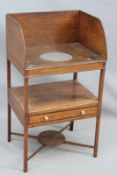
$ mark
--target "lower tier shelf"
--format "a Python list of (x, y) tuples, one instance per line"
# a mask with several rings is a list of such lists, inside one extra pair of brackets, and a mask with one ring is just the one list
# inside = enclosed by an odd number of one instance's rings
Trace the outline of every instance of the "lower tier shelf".
[[(77, 119), (81, 117), (81, 118), (92, 117), (92, 116), (97, 114), (98, 108), (98, 101), (96, 97), (93, 94), (77, 81), (65, 81), (63, 82), (58, 82), (42, 84), (35, 85), (29, 86), (28, 109), (28, 120), (30, 127), (33, 125), (44, 125), (50, 123), (55, 123), (65, 121), (69, 121)], [(23, 92), (24, 88), (22, 87), (16, 87), (14, 88), (10, 88), (9, 91), (9, 103), (18, 117), (23, 124), (24, 122), (24, 97)]]

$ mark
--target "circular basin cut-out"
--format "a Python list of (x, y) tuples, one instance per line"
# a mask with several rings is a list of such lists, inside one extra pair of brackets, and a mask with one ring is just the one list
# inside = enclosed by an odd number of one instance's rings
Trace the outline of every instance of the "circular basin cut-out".
[(51, 61), (59, 61), (57, 62), (62, 61), (68, 61), (72, 59), (72, 55), (62, 52), (47, 52), (42, 54), (41, 53), (40, 58), (44, 59), (42, 60)]

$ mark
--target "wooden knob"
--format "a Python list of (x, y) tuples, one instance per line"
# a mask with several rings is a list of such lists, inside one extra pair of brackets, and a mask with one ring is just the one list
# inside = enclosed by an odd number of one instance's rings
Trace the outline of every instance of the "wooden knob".
[(81, 110), (80, 114), (81, 112), (81, 115), (85, 115), (85, 110)]
[(48, 120), (49, 119), (47, 115), (45, 115), (44, 118), (47, 122)]

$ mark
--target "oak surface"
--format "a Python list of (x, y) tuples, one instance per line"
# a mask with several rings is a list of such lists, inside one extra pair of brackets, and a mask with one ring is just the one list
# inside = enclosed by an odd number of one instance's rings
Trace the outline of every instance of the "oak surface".
[[(65, 144), (68, 144), (93, 148), (94, 150), (93, 156), (96, 157), (98, 152), (99, 133), (100, 127), (100, 121), (102, 102), (105, 72), (107, 57), (107, 51), (105, 33), (101, 22), (98, 18), (81, 11), (76, 10), (74, 11), (44, 12), (8, 14), (6, 16), (6, 35), (7, 69), (8, 97), (8, 141), (11, 142), (11, 135), (13, 134), (11, 126), (11, 108), (14, 111), (22, 124), (24, 128), (24, 172), (27, 172), (28, 168), (28, 160), (34, 156), (43, 146), (36, 151), (28, 159), (28, 128), (57, 123), (69, 121), (70, 123), (70, 130), (73, 131), (74, 121), (81, 119), (87, 119), (94, 116), (96, 119), (95, 138), (93, 146), (89, 145), (66, 141)], [(84, 86), (77, 82), (77, 73), (83, 71), (92, 71), (94, 70), (100, 70), (100, 75), (98, 93), (98, 97), (96, 97), (88, 90)], [(73, 73), (73, 80), (71, 81), (59, 82), (35, 85), (29, 86), (29, 78), (37, 76), (53, 75), (58, 74), (62, 74), (64, 73)], [(46, 61), (41, 58), (41, 54), (49, 52), (63, 52), (72, 55), (72, 59), (68, 61)], [(11, 79), (11, 63), (22, 73), (24, 80), (24, 87), (12, 87)]]
[[(52, 112), (64, 110), (67, 110), (75, 108), (91, 106), (93, 106), (97, 105), (98, 101), (96, 97), (88, 90), (82, 85), (80, 83), (71, 81), (67, 81), (63, 82), (58, 82), (29, 86), (29, 96), (28, 103), (29, 101), (28, 109), (28, 113), (29, 115), (40, 114), (48, 112)], [(19, 87), (17, 88), (11, 88), (10, 91), (10, 99), (14, 99), (20, 108), (24, 111), (24, 104), (23, 87)]]
[[(75, 10), (77, 11), (46, 12), (22, 13), (7, 14), (6, 19), (6, 31), (7, 57), (23, 75), (23, 76), (28, 77), (40, 76), (56, 74), (60, 73), (64, 73), (82, 71), (99, 69), (103, 69), (103, 62), (106, 62), (107, 56), (106, 40), (103, 28), (101, 21), (97, 18), (81, 11)], [(58, 63), (52, 62), (44, 61), (40, 58), (40, 54), (49, 51), (59, 51), (71, 54), (74, 58), (70, 61), (64, 62), (56, 62)], [(89, 64), (91, 65), (89, 68)], [(81, 67), (80, 69), (79, 64)]]
[[(88, 49), (79, 43), (68, 43), (66, 44), (58, 44), (48, 45), (32, 47), (27, 49), (27, 54), (26, 56), (27, 60), (26, 67), (27, 70), (36, 69), (50, 69), (54, 67), (64, 67), (66, 68), (73, 65), (89, 64), (93, 63), (97, 63), (102, 62), (102, 63), (106, 61), (103, 57), (101, 57), (94, 52)], [(55, 61), (50, 61), (44, 60), (41, 56), (41, 54), (45, 53), (49, 53), (47, 52), (61, 52), (66, 53), (72, 56), (72, 59), (71, 59), (67, 61), (56, 61), (57, 58), (55, 56)]]

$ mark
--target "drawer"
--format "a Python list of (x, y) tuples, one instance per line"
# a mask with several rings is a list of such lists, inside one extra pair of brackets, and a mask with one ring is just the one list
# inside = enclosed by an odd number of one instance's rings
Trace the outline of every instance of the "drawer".
[(34, 115), (29, 117), (29, 124), (39, 123), (41, 124), (56, 123), (64, 121), (76, 120), (79, 119), (88, 118), (96, 115), (98, 110), (97, 109), (99, 108), (95, 107), (91, 107), (89, 108), (89, 107), (87, 108), (77, 109), (57, 112), (45, 114), (38, 115)]

